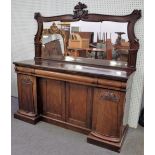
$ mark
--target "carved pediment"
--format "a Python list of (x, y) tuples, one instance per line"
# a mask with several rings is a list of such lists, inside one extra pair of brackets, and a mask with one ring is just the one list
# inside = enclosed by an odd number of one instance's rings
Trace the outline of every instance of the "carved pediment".
[(83, 3), (79, 2), (74, 8), (73, 14), (74, 12), (73, 18), (76, 19), (87, 18), (88, 14), (87, 5)]

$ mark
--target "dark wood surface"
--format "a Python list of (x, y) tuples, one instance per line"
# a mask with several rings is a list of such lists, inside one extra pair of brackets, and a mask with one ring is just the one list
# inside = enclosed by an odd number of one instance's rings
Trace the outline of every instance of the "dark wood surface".
[[(93, 123), (92, 127), (95, 132), (100, 134), (104, 133), (105, 135), (109, 135), (113, 137), (119, 137), (121, 132), (117, 130), (121, 129), (116, 127), (118, 126), (116, 125), (119, 123), (123, 121), (121, 119), (120, 122), (119, 122), (119, 118), (118, 114), (119, 114), (118, 110), (119, 106), (118, 105), (120, 101), (121, 96), (121, 92), (117, 91), (113, 91), (111, 90), (107, 91), (106, 89), (100, 89), (96, 88), (95, 90), (94, 88), (94, 99), (93, 103), (95, 103), (93, 106)], [(113, 126), (116, 126), (115, 130), (113, 127)], [(106, 126), (104, 125), (105, 123), (106, 125)]]
[[(125, 64), (123, 63), (116, 62), (118, 63), (116, 63), (112, 61), (100, 61), (103, 62), (99, 64), (95, 62), (93, 66), (89, 65), (89, 61), (91, 60), (88, 60), (88, 64), (87, 66), (87, 62), (82, 62), (81, 63), (82, 59), (75, 59), (71, 60), (69, 59), (73, 57), (68, 57), (68, 60), (65, 61), (65, 57), (66, 58), (65, 56), (61, 62), (61, 60), (60, 58), (57, 62), (56, 59), (52, 61), (39, 59), (40, 60), (27, 60), (19, 62), (15, 62), (13, 63), (17, 66), (20, 66), (38, 69), (41, 69), (51, 71), (61, 72), (75, 75), (77, 74), (82, 75), (86, 75), (92, 77), (103, 77), (109, 79), (114, 79), (123, 81), (127, 81), (128, 77), (133, 73), (133, 71), (127, 69)], [(109, 63), (109, 65), (111, 64), (112, 69), (104, 68), (104, 64), (106, 66), (107, 64), (107, 67)], [(122, 69), (118, 69), (120, 68), (121, 65), (122, 67)], [(115, 69), (112, 67), (115, 66)], [(124, 65), (124, 69), (123, 67)]]
[[(71, 83), (67, 83), (66, 86), (66, 120), (68, 122), (77, 125), (87, 128), (91, 128), (90, 121), (91, 114), (90, 114), (89, 110), (91, 106), (91, 95), (89, 89), (89, 87), (87, 86), (76, 84)], [(76, 94), (81, 94), (79, 95), (84, 97), (78, 97), (80, 96)]]
[(36, 82), (36, 78), (28, 75), (18, 74), (18, 88), (19, 104), (19, 110), (17, 111), (24, 113), (22, 114), (27, 113), (25, 114), (31, 117), (32, 115), (32, 117), (37, 115), (37, 97)]
[(43, 84), (42, 87), (43, 90), (39, 90), (43, 92), (41, 97), (46, 99), (42, 100), (45, 101), (41, 104), (43, 104), (43, 114), (50, 117), (61, 120), (65, 121), (65, 113), (64, 115), (65, 107), (65, 91), (64, 82), (50, 79), (43, 79), (46, 80), (46, 83)]
[(33, 61), (33, 59), (30, 60), (14, 62), (14, 64), (22, 63), (26, 62), (25, 63), (29, 62), (34, 64), (34, 63), (38, 64), (45, 61), (45, 62), (48, 61), (50, 63), (52, 61), (64, 62), (74, 64), (78, 64), (90, 66), (96, 66), (102, 68), (110, 68), (122, 70), (136, 71), (130, 68), (128, 68), (127, 63), (128, 62), (117, 61), (103, 60), (97, 59), (99, 60), (94, 59), (78, 57), (64, 56), (55, 56), (57, 55), (53, 56), (55, 55), (51, 56), (51, 60), (45, 59), (35, 59), (35, 61)]

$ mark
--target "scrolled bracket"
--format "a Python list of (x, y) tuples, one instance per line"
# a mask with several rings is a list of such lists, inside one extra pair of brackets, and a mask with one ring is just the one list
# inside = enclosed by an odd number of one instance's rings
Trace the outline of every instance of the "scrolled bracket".
[(132, 17), (134, 17), (134, 19), (139, 20), (137, 19), (141, 18), (141, 10), (133, 10), (132, 14), (131, 12)]

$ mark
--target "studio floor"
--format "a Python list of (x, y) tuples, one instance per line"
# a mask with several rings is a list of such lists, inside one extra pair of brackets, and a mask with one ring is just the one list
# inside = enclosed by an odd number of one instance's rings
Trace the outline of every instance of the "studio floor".
[(69, 130), (50, 124), (44, 122), (40, 122), (35, 125), (32, 125), (19, 120), (13, 118), (13, 113), (17, 111), (18, 103), (17, 98), (12, 97), (12, 131), (12, 155), (143, 155), (144, 153), (144, 128), (140, 126), (136, 129), (129, 128), (126, 139), (125, 138), (124, 144), (122, 148), (121, 153), (117, 153), (88, 143), (86, 141), (86, 135), (85, 135)]

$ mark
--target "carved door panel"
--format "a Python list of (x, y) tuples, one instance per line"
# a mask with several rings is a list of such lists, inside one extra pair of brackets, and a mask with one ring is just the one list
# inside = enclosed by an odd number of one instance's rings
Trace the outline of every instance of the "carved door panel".
[(36, 78), (32, 76), (19, 74), (17, 75), (18, 81), (18, 88), (19, 104), (19, 112), (23, 114), (25, 114), (31, 116), (35, 116), (37, 113), (37, 105), (36, 88)]
[(94, 89), (93, 108), (93, 122), (92, 127), (95, 132), (101, 135), (119, 138), (122, 131), (123, 112), (124, 98), (124, 93), (119, 91), (109, 90), (96, 88)]
[(70, 123), (84, 127), (91, 128), (91, 91), (90, 87), (82, 85), (77, 84), (67, 83), (66, 86), (66, 121)]
[(61, 81), (54, 80), (48, 79), (40, 79), (39, 81), (40, 90), (42, 95), (41, 100), (43, 107), (43, 114), (44, 114), (52, 118), (58, 119), (61, 120), (65, 120), (65, 83)]

